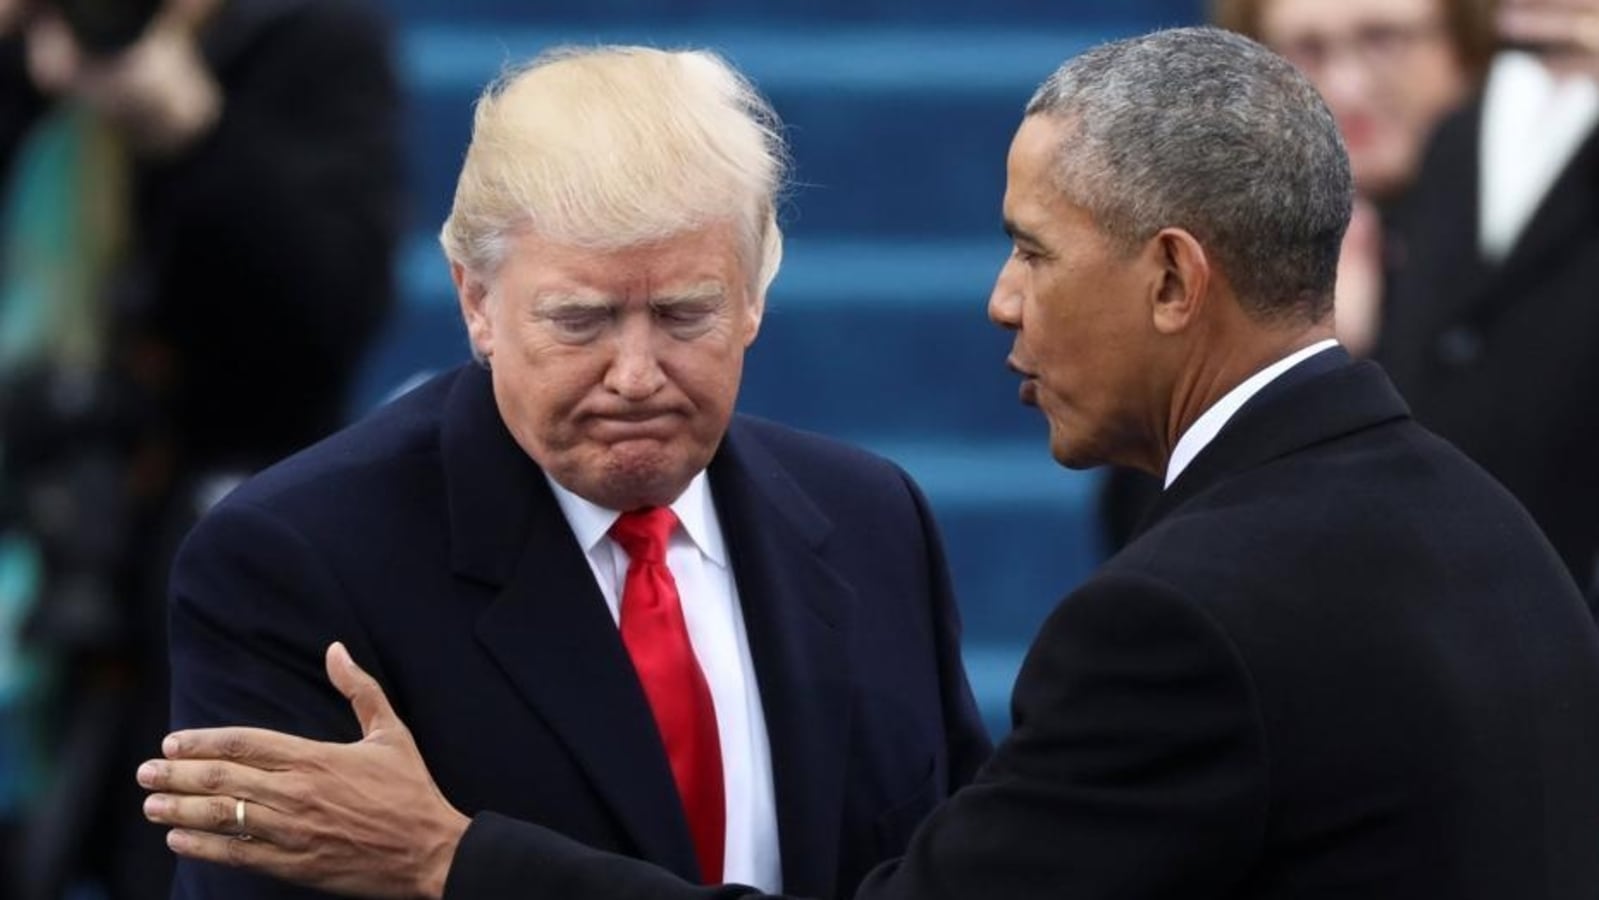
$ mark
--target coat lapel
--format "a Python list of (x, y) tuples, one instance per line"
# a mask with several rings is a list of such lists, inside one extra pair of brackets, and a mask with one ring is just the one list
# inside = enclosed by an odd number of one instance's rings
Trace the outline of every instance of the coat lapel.
[(1408, 409), (1382, 370), (1372, 362), (1350, 362), (1343, 350), (1330, 350), (1317, 355), (1283, 374), (1245, 404), (1170, 486), (1164, 491), (1136, 531), (1139, 535), (1189, 499), (1230, 476), (1300, 449), (1372, 426), (1409, 416)]
[[(1438, 188), (1413, 199), (1411, 239), (1424, 245), (1420, 256), (1440, 264), (1409, 279), (1412, 289), (1426, 290), (1429, 321), (1453, 321), (1462, 314), (1477, 320), (1490, 318), (1499, 310), (1514, 305), (1548, 268), (1549, 259), (1567, 251), (1571, 241), (1585, 239), (1599, 210), (1599, 186), (1592, 181), (1599, 168), (1599, 128), (1586, 138), (1543, 198), (1504, 259), (1493, 265), (1482, 258), (1479, 248), (1482, 102), (1477, 102), (1463, 115), (1463, 132), (1452, 130), (1448, 140), (1439, 140), (1426, 164), (1437, 169), (1422, 181)], [(1397, 265), (1405, 266), (1407, 254), (1402, 251)]]
[(459, 575), (500, 588), (496, 599), (478, 619), (476, 637), (528, 704), (561, 740), (636, 843), (640, 855), (694, 881), (699, 877), (693, 846), (651, 710), (592, 573), (541, 471), (513, 440), (500, 419), (486, 372), (464, 369), (451, 396), (442, 447), (449, 484), (452, 564)]
[(1592, 224), (1599, 216), (1599, 184), (1594, 184), (1595, 172), (1599, 172), (1599, 129), (1595, 129), (1578, 149), (1542, 200), (1498, 272), (1491, 289), (1483, 296), (1503, 299), (1509, 302), (1522, 295), (1549, 267), (1550, 258), (1563, 256), (1572, 242), (1591, 239)]
[(834, 894), (847, 753), (851, 679), (849, 637), (855, 596), (853, 587), (830, 567), (821, 553), (833, 526), (751, 432), (736, 420), (709, 471), (713, 493), (728, 545), (746, 624), (770, 742), (785, 893), (827, 897)]
[(1409, 195), (1400, 199), (1390, 218), (1396, 232), (1386, 252), (1389, 278), (1404, 281), (1402, 295), (1413, 308), (1405, 309), (1383, 308), (1386, 329), (1397, 314), (1403, 321), (1448, 321), (1475, 302), (1494, 274), (1479, 252), (1480, 189), (1477, 174), (1480, 154), (1477, 138), (1481, 122), (1480, 103), (1446, 124), (1426, 157), (1426, 172)]

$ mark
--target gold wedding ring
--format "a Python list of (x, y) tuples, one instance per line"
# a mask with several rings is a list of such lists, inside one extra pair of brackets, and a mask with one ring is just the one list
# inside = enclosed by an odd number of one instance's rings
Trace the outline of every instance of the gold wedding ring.
[(246, 815), (246, 801), (241, 798), (235, 800), (234, 815), (235, 823), (237, 828), (236, 839), (243, 841), (253, 840), (252, 835), (248, 834)]

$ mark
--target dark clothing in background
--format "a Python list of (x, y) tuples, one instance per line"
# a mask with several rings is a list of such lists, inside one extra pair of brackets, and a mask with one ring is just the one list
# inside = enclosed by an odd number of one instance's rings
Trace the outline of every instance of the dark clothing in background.
[[(1033, 643), (1013, 691), (1014, 729), (975, 779), (922, 824), (903, 859), (876, 869), (856, 896), (873, 900), (1080, 898), (1153, 899), (1364, 897), (1368, 900), (1591, 900), (1599, 873), (1593, 838), (1599, 798), (1599, 637), (1566, 570), (1518, 503), (1463, 455), (1416, 424), (1379, 368), (1330, 350), (1296, 367), (1247, 404), (1162, 497), (1151, 525), (1057, 607)], [(452, 873), (445, 894), (457, 900), (542, 896), (570, 899), (736, 897), (745, 890), (692, 886), (656, 869), (595, 852), (538, 826), (483, 815), (467, 831), (457, 860), (495, 855), (505, 875), (492, 885)]]
[[(173, 726), (254, 725), (330, 741), (360, 738), (349, 704), (325, 679), (324, 650), (336, 638), (377, 678), (414, 735), (444, 796), (470, 816), (490, 809), (697, 877), (698, 864), (658, 728), (603, 595), (542, 470), (514, 441), (499, 415), (488, 371), (471, 364), (440, 376), (330, 439), (262, 473), (212, 510), (190, 536), (174, 567), (172, 595)], [(918, 821), (954, 788), (966, 783), (990, 750), (960, 660), (958, 617), (936, 528), (920, 491), (899, 469), (862, 451), (761, 420), (736, 416), (707, 472), (736, 585), (769, 740), (783, 882), (818, 897), (850, 892), (872, 866), (901, 852)], [(183, 860), (173, 896), (184, 898), (263, 898), (321, 896), (254, 874)], [(455, 875), (517, 895), (519, 864), (467, 849), (455, 860)]]
[[(346, 384), (393, 298), (392, 255), (400, 224), (399, 105), (386, 25), (364, 0), (227, 0), (202, 33), (202, 49), (225, 99), (217, 128), (174, 160), (136, 165), (132, 217), (133, 257), (112, 292), (120, 325), (170, 355), (170, 387), (160, 403), (177, 448), (180, 469), (258, 468), (327, 434), (341, 423)], [(0, 45), (0, 164), (8, 164), (20, 140), (50, 102), (34, 90), (24, 69), (20, 38)]]
[(1507, 257), (1496, 265), (1483, 259), (1478, 247), (1481, 105), (1478, 101), (1447, 120), (1437, 133), (1396, 224), (1402, 243), (1388, 280), (1383, 327), (1375, 358), (1384, 365), (1420, 421), (1476, 460), (1522, 501), (1581, 584), (1594, 586), (1599, 557), (1599, 352), (1599, 129), (1589, 135), (1550, 189)]
[[(116, 597), (109, 621), (88, 640), (41, 627), (31, 636), (65, 673), (54, 785), (23, 834), (17, 896), (55, 897), (63, 881), (101, 881), (110, 898), (168, 896), (172, 863), (160, 830), (143, 821), (131, 770), (157, 748), (168, 721), (164, 582), (172, 554), (203, 500), (195, 490), (210, 477), (255, 470), (335, 429), (343, 416), (346, 388), (393, 300), (392, 259), (402, 214), (398, 92), (386, 22), (366, 0), (226, 0), (201, 31), (201, 48), (224, 96), (221, 117), (213, 131), (169, 161), (132, 160), (128, 255), (104, 293), (113, 340), (105, 365), (112, 406), (129, 433), (127, 445), (111, 448), (126, 495), (79, 510), (112, 537), (117, 555), (104, 574)], [(54, 102), (35, 91), (25, 69), (23, 39), (17, 35), (0, 44), (0, 170), (10, 170), (22, 141)], [(54, 435), (7, 433), (8, 449), (33, 444), (57, 470), (78, 455), (98, 453), (83, 434)], [(42, 620), (52, 618), (52, 571), (45, 572)], [(25, 487), (29, 474), (9, 472), (12, 483)], [(31, 429), (42, 418), (30, 412), (19, 420)]]

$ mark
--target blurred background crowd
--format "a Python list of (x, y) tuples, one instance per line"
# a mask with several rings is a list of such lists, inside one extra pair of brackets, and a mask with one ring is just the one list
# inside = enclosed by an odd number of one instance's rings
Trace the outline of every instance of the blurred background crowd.
[(1262, 40), (1302, 68), (1329, 101), (1350, 150), (1359, 196), (1338, 279), (1340, 339), (1387, 366), (1418, 417), (1487, 467), (1528, 507), (1582, 586), (1599, 582), (1599, 412), (1599, 80), (1599, 0), (1071, 0), (1067, 2), (602, 0), (552, 9), (499, 0), (0, 0), (0, 851), (0, 897), (165, 897), (170, 864), (157, 828), (143, 823), (130, 773), (165, 730), (164, 579), (173, 548), (196, 516), (240, 478), (358, 416), (420, 373), (458, 363), (468, 352), (436, 232), (446, 213), (476, 94), (505, 65), (557, 43), (627, 42), (716, 48), (747, 73), (775, 104), (794, 148), (797, 180), (781, 216), (790, 242), (741, 394), (743, 409), (859, 443), (895, 459), (923, 484), (942, 525), (965, 619), (967, 667), (991, 730), (1006, 728), (1006, 696), (1023, 647), (1048, 609), (1126, 536), (1155, 487), (1138, 474), (1064, 472), (1050, 460), (1038, 417), (1015, 403), (1004, 334), (983, 320), (988, 288), (1008, 248), (998, 220), (1006, 146), (1032, 87), (1065, 58), (1096, 42), (1161, 26), (1211, 21)]

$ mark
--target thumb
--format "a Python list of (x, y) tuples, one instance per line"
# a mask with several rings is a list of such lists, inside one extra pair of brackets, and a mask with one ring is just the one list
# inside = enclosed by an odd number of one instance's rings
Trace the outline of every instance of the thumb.
[(342, 642), (334, 642), (329, 646), (326, 656), (326, 667), (329, 680), (351, 704), (365, 737), (380, 729), (404, 728), (378, 683), (355, 663)]

